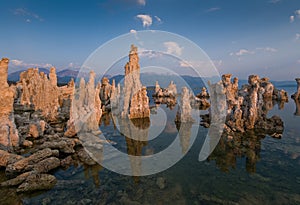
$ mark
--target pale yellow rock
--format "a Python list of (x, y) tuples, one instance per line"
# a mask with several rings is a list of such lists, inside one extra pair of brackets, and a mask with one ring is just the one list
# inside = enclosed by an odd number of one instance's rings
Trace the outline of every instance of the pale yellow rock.
[(2, 145), (7, 148), (12, 147), (18, 146), (19, 144), (19, 139), (18, 132), (15, 125), (14, 120), (13, 108), (14, 98), (16, 91), (16, 87), (14, 86), (10, 86), (9, 88), (7, 81), (8, 71), (8, 67), (9, 59), (5, 58), (3, 58), (0, 62), (0, 145)]

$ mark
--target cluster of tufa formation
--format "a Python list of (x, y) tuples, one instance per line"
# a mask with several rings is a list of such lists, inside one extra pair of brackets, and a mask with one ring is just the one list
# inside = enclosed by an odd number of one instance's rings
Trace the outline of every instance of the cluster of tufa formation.
[(138, 53), (137, 49), (138, 48), (131, 44), (131, 49), (129, 55), (129, 62), (126, 63), (125, 68), (124, 91), (123, 89), (124, 94), (124, 98), (123, 107), (122, 114), (121, 112), (122, 117), (129, 117), (129, 119), (144, 118), (150, 117), (149, 100), (146, 89), (142, 87), (140, 79), (140, 69)]
[(193, 104), (193, 107), (196, 107), (202, 110), (205, 110), (210, 107), (210, 103), (209, 100), (210, 96), (207, 91), (205, 87), (203, 87), (200, 93), (196, 95), (193, 101), (192, 100)]
[[(0, 183), (0, 187), (16, 187), (16, 192), (30, 192), (40, 190), (51, 189), (58, 181), (54, 175), (48, 174), (53, 170), (59, 168), (66, 168), (80, 164), (92, 166), (96, 165), (96, 163), (83, 148), (83, 143), (88, 143), (86, 139), (82, 139), (78, 136), (71, 138), (69, 137), (76, 135), (76, 129), (72, 135), (64, 136), (72, 131), (65, 132), (67, 121), (71, 115), (69, 123), (69, 129), (73, 126), (86, 131), (93, 131), (98, 130), (98, 123), (101, 117), (101, 102), (99, 97), (100, 87), (100, 83), (95, 89), (94, 82), (95, 73), (91, 72), (89, 82), (85, 85), (83, 78), (79, 88), (75, 91), (75, 84), (72, 79), (67, 86), (58, 87), (55, 68), (51, 68), (49, 77), (43, 73), (39, 73), (38, 69), (29, 69), (21, 74), (20, 79), (16, 86), (8, 86), (7, 81), (8, 66), (9, 60), (5, 58), (0, 61), (0, 165), (1, 169), (5, 168), (5, 175), (8, 180)], [(98, 152), (100, 156), (103, 153)]]
[(56, 119), (58, 113), (59, 103), (58, 99), (59, 93), (57, 85), (57, 77), (55, 72), (55, 68), (50, 68), (49, 80), (47, 75), (41, 71), (40, 74), (38, 69), (31, 68), (25, 71), (20, 74), (20, 82), (17, 84), (18, 90), (21, 90), (20, 104), (28, 107), (33, 106), (35, 110), (41, 110), (43, 115), (47, 119), (52, 120)]
[(9, 59), (5, 58), (3, 58), (0, 62), (0, 148), (9, 149), (13, 147), (18, 146), (19, 142), (19, 137), (14, 120), (14, 108), (13, 110), (14, 97), (16, 90), (15, 86), (9, 86), (7, 82), (8, 71), (8, 67)]
[[(283, 131), (283, 122), (278, 116), (274, 116), (270, 118), (267, 118), (268, 111), (272, 109), (274, 101), (278, 102), (281, 106), (288, 101), (287, 93), (283, 90), (277, 90), (268, 78), (264, 78), (260, 79), (258, 75), (250, 75), (248, 79), (248, 84), (242, 86), (241, 89), (238, 89), (238, 79), (235, 77), (232, 83), (231, 78), (232, 74), (226, 74), (222, 76), (222, 81), (218, 83), (220, 84), (221, 82), (224, 87), (223, 91), (226, 97), (227, 111), (227, 116), (225, 124), (225, 131), (228, 133), (237, 132), (244, 132), (248, 130), (258, 129), (273, 133), (274, 134), (281, 134)], [(226, 104), (218, 106), (226, 107)], [(211, 108), (211, 113), (215, 108)]]
[(174, 98), (177, 96), (177, 92), (176, 83), (175, 85), (173, 81), (171, 81), (167, 88), (161, 88), (158, 82), (159, 81), (156, 81), (155, 86), (155, 93), (151, 96), (156, 97), (169, 97)]
[(70, 118), (68, 124), (68, 128), (66, 132), (65, 131), (65, 136), (71, 137), (76, 135), (79, 132), (88, 132), (99, 131), (99, 124), (102, 113), (100, 96), (99, 98), (101, 84), (99, 82), (95, 88), (95, 73), (91, 70), (88, 83), (86, 85), (84, 78), (80, 78), (79, 88), (75, 90), (74, 98), (72, 101), (70, 112)]

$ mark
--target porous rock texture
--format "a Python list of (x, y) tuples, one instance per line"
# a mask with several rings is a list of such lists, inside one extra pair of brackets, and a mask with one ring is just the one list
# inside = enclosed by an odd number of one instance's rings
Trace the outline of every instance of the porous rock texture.
[(123, 88), (124, 95), (124, 99), (122, 113), (121, 112), (122, 117), (128, 117), (131, 119), (141, 118), (145, 118), (150, 117), (149, 100), (146, 89), (143, 88), (140, 79), (140, 69), (138, 52), (137, 47), (131, 44), (131, 49), (129, 55), (129, 61), (125, 64), (125, 69), (124, 90)]
[(101, 101), (99, 96), (100, 90), (100, 84), (99, 82), (95, 88), (95, 73), (91, 70), (88, 83), (86, 85), (84, 78), (81, 78), (79, 85), (79, 88), (76, 89), (72, 102), (70, 110), (70, 118), (68, 122), (67, 130), (64, 135), (70, 137), (74, 136), (77, 132), (86, 132), (99, 131), (99, 123), (102, 113), (101, 105)]
[(13, 110), (14, 97), (16, 90), (15, 86), (9, 86), (7, 82), (8, 70), (9, 59), (5, 58), (3, 58), (0, 62), (0, 148), (7, 150), (10, 150), (19, 145), (19, 137), (14, 120), (14, 108)]

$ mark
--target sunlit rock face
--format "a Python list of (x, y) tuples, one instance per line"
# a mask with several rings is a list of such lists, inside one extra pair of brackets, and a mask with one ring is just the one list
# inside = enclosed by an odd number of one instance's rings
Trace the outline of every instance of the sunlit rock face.
[[(123, 107), (122, 114), (121, 112), (122, 117), (127, 117), (127, 115), (130, 119), (150, 117), (150, 112), (149, 105), (146, 105), (146, 103), (149, 103), (149, 99), (147, 96), (147, 92), (146, 90), (142, 88), (142, 85), (140, 79), (140, 70), (139, 59), (137, 49), (138, 48), (133, 45), (131, 45), (131, 49), (129, 55), (129, 62), (126, 63), (125, 68), (124, 91), (123, 89), (124, 94), (124, 98)], [(137, 114), (139, 110), (140, 114)]]
[(101, 106), (101, 102), (99, 97), (100, 89), (100, 83), (95, 88), (95, 73), (91, 70), (89, 80), (86, 85), (84, 78), (81, 78), (79, 86), (76, 90), (74, 95), (74, 99), (72, 101), (70, 112), (70, 118), (68, 122), (68, 128), (66, 132), (65, 131), (65, 136), (71, 137), (72, 136), (79, 132), (90, 132), (99, 130), (99, 124), (102, 113)]
[(19, 145), (19, 137), (14, 120), (13, 106), (14, 100), (14, 96), (16, 92), (16, 90), (15, 86), (9, 86), (7, 82), (8, 70), (9, 59), (5, 58), (3, 58), (0, 62), (0, 148), (11, 150), (14, 147)]
[(175, 98), (177, 96), (177, 92), (176, 83), (175, 85), (173, 81), (171, 81), (167, 88), (161, 88), (158, 82), (159, 81), (156, 81), (155, 86), (155, 94), (154, 92), (153, 97), (171, 97)]
[(27, 106), (33, 105), (35, 110), (40, 110), (45, 118), (50, 121), (55, 121), (58, 113), (59, 103), (59, 90), (57, 86), (57, 77), (55, 71), (55, 67), (50, 69), (49, 79), (46, 74), (42, 72), (39, 73), (38, 68), (31, 68), (25, 71), (20, 74), (20, 80), (17, 85), (17, 86), (21, 88), (22, 92), (20, 100), (20, 104)]

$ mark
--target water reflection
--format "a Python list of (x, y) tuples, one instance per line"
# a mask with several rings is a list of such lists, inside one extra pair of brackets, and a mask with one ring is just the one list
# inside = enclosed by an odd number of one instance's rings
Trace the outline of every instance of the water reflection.
[(209, 156), (208, 161), (215, 161), (217, 166), (220, 170), (224, 172), (228, 172), (232, 169), (235, 169), (239, 158), (246, 158), (245, 167), (248, 173), (256, 173), (256, 163), (260, 160), (261, 144), (262, 140), (267, 136), (265, 134), (257, 133), (254, 131), (243, 133), (245, 134), (240, 133), (233, 136), (229, 136), (223, 135), (220, 140), (213, 153)]
[(173, 110), (177, 102), (175, 101), (177, 101), (176, 97), (153, 97), (154, 103), (155, 101), (156, 106), (160, 106), (160, 104), (166, 104), (167, 106), (167, 108), (170, 108), (168, 109)]
[(189, 148), (190, 144), (191, 131), (193, 123), (194, 122), (176, 122), (176, 127), (179, 133), (180, 144), (182, 149), (182, 154), (186, 154)]
[(300, 116), (300, 100), (298, 99), (294, 99), (294, 101), (296, 105), (296, 109), (294, 115), (299, 116)]
[(89, 165), (83, 164), (84, 171), (84, 175), (86, 179), (91, 179), (89, 178), (93, 179), (93, 181), (96, 187), (99, 187), (100, 185), (100, 181), (99, 172), (104, 168), (101, 165), (97, 164), (93, 165)]

